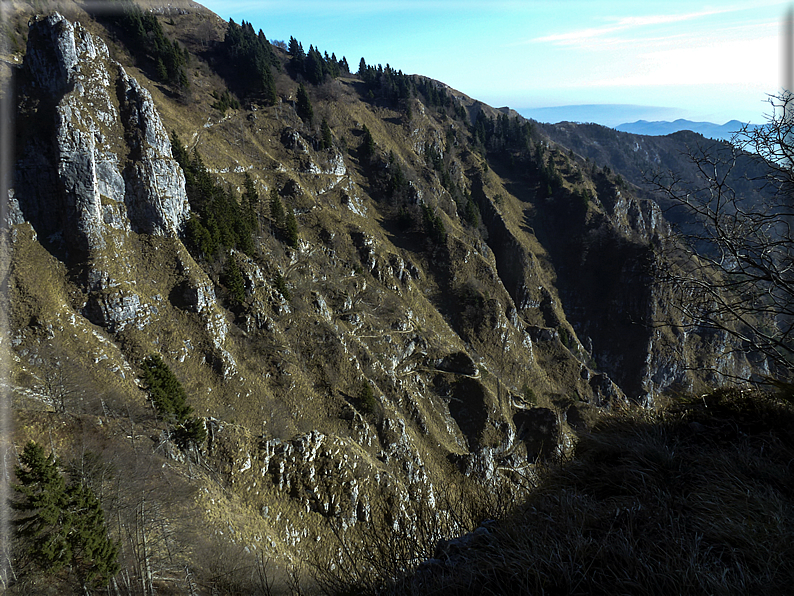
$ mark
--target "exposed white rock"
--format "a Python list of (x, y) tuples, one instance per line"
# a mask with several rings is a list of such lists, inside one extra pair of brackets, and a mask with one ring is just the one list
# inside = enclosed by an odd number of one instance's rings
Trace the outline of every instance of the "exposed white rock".
[[(106, 45), (78, 24), (73, 24), (57, 13), (31, 24), (24, 66), (32, 83), (31, 94), (39, 98), (43, 107), (55, 101), (52, 111), (40, 106), (37, 118), (45, 120), (51, 117), (55, 127), (55, 147), (46, 139), (33, 138), (23, 150), (23, 158), (17, 165), (17, 196), (21, 213), (50, 238), (63, 230), (63, 240), (72, 248), (87, 253), (105, 248), (108, 228), (170, 236), (177, 234), (189, 216), (184, 175), (171, 154), (170, 141), (149, 93), (111, 59)], [(118, 93), (121, 100), (121, 111), (117, 108), (113, 97)], [(122, 163), (130, 164), (122, 171)]]

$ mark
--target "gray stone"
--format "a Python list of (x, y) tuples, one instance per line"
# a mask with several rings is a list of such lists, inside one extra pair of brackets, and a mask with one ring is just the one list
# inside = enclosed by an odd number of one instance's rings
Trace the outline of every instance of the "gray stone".
[[(37, 120), (54, 122), (55, 138), (33, 137), (22, 151), (23, 156), (16, 168), (17, 197), (22, 215), (48, 238), (61, 238), (71, 251), (83, 256), (106, 247), (105, 235), (110, 229), (172, 236), (177, 234), (190, 214), (182, 170), (172, 156), (170, 141), (149, 93), (112, 60), (104, 42), (94, 38), (79, 24), (71, 24), (58, 13), (31, 23), (24, 68), (31, 82), (29, 93), (38, 102)], [(121, 111), (116, 107), (114, 97), (118, 91), (121, 98)], [(122, 174), (119, 163), (129, 163)]]

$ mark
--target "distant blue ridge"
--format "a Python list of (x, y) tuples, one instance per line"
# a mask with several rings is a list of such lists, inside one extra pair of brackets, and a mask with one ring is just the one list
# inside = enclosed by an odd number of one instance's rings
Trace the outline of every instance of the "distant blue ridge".
[(651, 136), (661, 136), (684, 130), (692, 131), (709, 138), (725, 140), (730, 140), (733, 135), (742, 128), (743, 123), (737, 120), (733, 120), (721, 125), (708, 122), (695, 122), (683, 119), (679, 119), (672, 122), (639, 120), (631, 123), (624, 123), (615, 127), (618, 131)]
[(594, 123), (613, 128), (619, 131), (652, 136), (661, 136), (688, 129), (709, 138), (728, 140), (742, 127), (743, 123), (735, 119), (723, 124), (708, 122), (697, 122), (681, 118), (673, 119), (683, 111), (675, 108), (626, 104), (585, 104), (550, 107), (516, 109), (521, 115), (538, 121), (552, 124), (567, 121), (581, 123)]
[(585, 104), (583, 105), (573, 105), (537, 108), (520, 108), (516, 110), (522, 115), (540, 122), (555, 123), (566, 121), (584, 123), (595, 123), (610, 127), (614, 127), (622, 123), (643, 119), (648, 121), (659, 120), (671, 120), (682, 115), (682, 110), (675, 108), (642, 105), (624, 104)]

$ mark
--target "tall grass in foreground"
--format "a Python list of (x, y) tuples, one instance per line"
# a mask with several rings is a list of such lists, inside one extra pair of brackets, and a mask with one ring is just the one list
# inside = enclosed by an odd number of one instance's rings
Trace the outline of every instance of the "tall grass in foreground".
[(476, 595), (480, 594), (782, 594), (794, 592), (794, 409), (791, 404), (765, 395), (720, 390), (701, 398), (675, 401), (659, 412), (633, 411), (617, 413), (603, 419), (579, 441), (573, 457), (543, 470), (540, 482), (525, 501), (462, 548), (437, 550), (435, 559), (396, 575), (392, 569), (364, 585), (347, 585), (343, 591), (352, 593)]

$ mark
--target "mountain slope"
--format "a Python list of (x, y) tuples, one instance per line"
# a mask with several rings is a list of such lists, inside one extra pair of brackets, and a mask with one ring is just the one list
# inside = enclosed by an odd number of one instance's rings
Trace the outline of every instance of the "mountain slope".
[[(266, 557), (285, 567), (322, 547), (335, 557), (333, 537), (385, 522), (402, 536), (417, 535), (414, 502), (438, 503), (438, 529), (446, 535), (466, 531), (480, 520), (457, 518), (452, 507), (495, 485), (517, 491), (512, 474), (567, 451), (598, 413), (630, 398), (649, 403), (664, 390), (694, 388), (717, 378), (693, 373), (691, 364), (721, 365), (726, 372), (746, 374), (747, 361), (722, 357), (726, 339), (704, 334), (685, 337), (649, 326), (659, 318), (677, 322), (651, 272), (668, 229), (655, 204), (637, 197), (609, 171), (594, 169), (539, 126), (487, 106), (432, 80), (378, 67), (351, 74), (330, 58), (319, 61), (320, 76), (307, 68), (310, 55), (296, 56), (190, 3), (148, 14), (149, 35), (181, 55), (173, 77), (109, 15), (53, 15), (32, 20), (23, 67), (17, 70), (19, 94), (15, 178), (3, 248), (10, 261), (10, 379), (18, 446), (31, 439), (51, 446), (65, 464), (83, 470), (88, 460), (100, 462), (80, 478), (104, 498), (128, 591), (139, 585), (231, 590), (231, 578), (250, 577)], [(181, 445), (178, 425), (158, 408), (140, 380), (144, 358), (158, 353), (184, 386), (187, 403), (206, 430), (208, 439)], [(227, 30), (247, 40), (264, 85), (254, 90), (230, 89), (238, 47), (224, 40)], [(42, 579), (34, 575), (17, 584), (21, 594)]]

